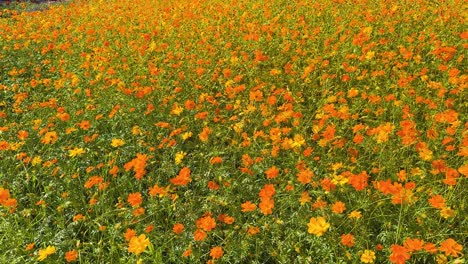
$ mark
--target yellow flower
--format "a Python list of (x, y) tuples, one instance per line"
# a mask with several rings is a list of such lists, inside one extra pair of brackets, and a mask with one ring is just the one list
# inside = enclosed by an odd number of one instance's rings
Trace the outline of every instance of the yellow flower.
[(440, 215), (446, 219), (451, 218), (449, 217), (454, 217), (456, 212), (454, 211), (456, 210), (454, 210), (449, 207), (445, 207), (440, 210)]
[(176, 103), (175, 102), (171, 111), (171, 114), (179, 116), (184, 110), (184, 108), (180, 106)]
[(359, 211), (352, 211), (348, 216), (349, 218), (353, 218), (358, 219), (362, 217), (362, 213)]
[(135, 237), (137, 236), (132, 237), (129, 243), (128, 252), (133, 253), (137, 255), (145, 251), (146, 247), (150, 246), (150, 242), (148, 238), (143, 234), (139, 235), (141, 236)]
[(324, 217), (318, 217), (316, 218), (312, 217), (308, 225), (308, 232), (317, 236), (321, 236), (327, 231), (330, 226), (330, 225), (326, 220)]
[(82, 148), (73, 148), (75, 149), (69, 150), (69, 157), (72, 157), (73, 158), (80, 155), (85, 153), (85, 150)]
[(40, 249), (38, 253), (38, 260), (41, 261), (45, 259), (50, 255), (54, 254), (56, 252), (56, 248), (53, 246), (49, 246), (44, 249)]
[(124, 145), (125, 143), (125, 141), (121, 139), (112, 139), (111, 146), (116, 148)]
[(181, 151), (177, 153), (176, 152), (175, 159), (175, 164), (177, 165), (181, 163), (183, 159), (186, 155), (188, 153)]
[(42, 158), (39, 156), (35, 156), (32, 160), (32, 165), (40, 165), (42, 162)]
[(185, 140), (191, 137), (193, 134), (192, 132), (184, 132), (186, 133), (182, 134), (182, 139)]
[(374, 252), (370, 250), (365, 250), (363, 254), (361, 256), (360, 261), (364, 263), (373, 263), (376, 257), (375, 256), (375, 252)]

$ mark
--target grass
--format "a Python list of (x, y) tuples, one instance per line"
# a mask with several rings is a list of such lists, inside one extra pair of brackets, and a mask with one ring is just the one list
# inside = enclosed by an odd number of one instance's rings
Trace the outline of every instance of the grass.
[(0, 262), (19, 263), (214, 263), (464, 263), (467, 232), (468, 120), (466, 53), (468, 35), (462, 1), (431, 2), (427, 1), (206, 1), (87, 1), (75, 0), (36, 12), (23, 12), (39, 6), (27, 3), (10, 5), (0, 12)]

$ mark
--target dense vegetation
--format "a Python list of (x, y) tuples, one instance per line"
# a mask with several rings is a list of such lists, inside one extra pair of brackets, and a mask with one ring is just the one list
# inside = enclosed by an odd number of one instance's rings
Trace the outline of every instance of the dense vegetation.
[(133, 263), (464, 263), (467, 241), (468, 113), (466, 6), (464, 1), (343, 0), (311, 1), (131, 0), (86, 1), (76, 0), (35, 12), (22, 12), (30, 6), (24, 3), (0, 10), (0, 257), (1, 263)]

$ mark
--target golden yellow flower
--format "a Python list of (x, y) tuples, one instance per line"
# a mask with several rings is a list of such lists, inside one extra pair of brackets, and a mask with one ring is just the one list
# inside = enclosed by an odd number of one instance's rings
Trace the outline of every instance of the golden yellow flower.
[(49, 246), (44, 249), (40, 249), (38, 253), (38, 260), (40, 261), (44, 260), (50, 255), (54, 254), (56, 252), (56, 248), (53, 246)]
[(111, 146), (116, 148), (124, 145), (125, 143), (125, 141), (121, 139), (119, 139), (115, 138), (117, 139), (112, 139)]
[(143, 234), (142, 233), (139, 237), (135, 236), (131, 238), (129, 243), (128, 252), (138, 255), (146, 250), (146, 249), (150, 244), (150, 242), (148, 238)]
[(75, 148), (71, 150), (69, 150), (69, 157), (72, 157), (73, 158), (80, 155), (84, 154), (86, 151), (82, 148)]
[(365, 250), (363, 254), (361, 256), (360, 261), (364, 263), (373, 263), (376, 257), (375, 256), (375, 252), (374, 252), (370, 250)]
[(312, 217), (308, 225), (308, 232), (317, 236), (321, 236), (327, 231), (330, 226), (330, 225), (326, 220), (324, 217), (316, 217), (318, 218)]
[(440, 215), (446, 219), (451, 218), (449, 217), (454, 217), (456, 212), (456, 211), (452, 209), (449, 207), (445, 207), (440, 210)]
[(358, 219), (362, 217), (362, 213), (359, 211), (352, 211), (348, 216), (349, 218), (353, 218)]
[(186, 155), (188, 153), (181, 151), (177, 153), (176, 152), (175, 159), (175, 164), (177, 165), (181, 163), (183, 159)]
[(186, 133), (182, 134), (182, 139), (185, 140), (191, 137), (193, 134), (192, 132), (184, 132)]

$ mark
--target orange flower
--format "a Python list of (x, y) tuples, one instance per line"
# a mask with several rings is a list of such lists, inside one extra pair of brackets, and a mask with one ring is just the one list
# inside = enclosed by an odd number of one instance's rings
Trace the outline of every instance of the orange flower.
[(247, 232), (247, 234), (252, 235), (254, 235), (260, 232), (260, 229), (257, 227), (248, 227)]
[[(10, 144), (6, 141), (0, 141), (0, 150), (8, 150), (10, 146)], [(46, 144), (48, 144), (44, 142), (44, 141), (42, 142)]]
[(440, 209), (444, 208), (446, 206), (445, 201), (445, 200), (442, 195), (435, 195), (428, 199), (428, 200), (431, 206), (435, 208)]
[(91, 124), (88, 120), (85, 120), (81, 121), (81, 122), (77, 124), (80, 128), (84, 130), (88, 130), (91, 126)]
[(136, 235), (136, 231), (132, 229), (128, 228), (127, 229), (125, 233), (124, 232), (124, 237), (126, 241), (130, 241), (130, 239)]
[(366, 171), (364, 171), (359, 174), (355, 175), (354, 174), (349, 177), (348, 182), (351, 185), (358, 191), (363, 190), (368, 186), (368, 180), (369, 176)]
[(225, 223), (226, 224), (233, 224), (235, 220), (235, 218), (231, 216), (229, 216), (226, 214), (221, 214), (218, 216), (218, 220)]
[(18, 132), (18, 139), (23, 140), (25, 140), (29, 135), (29, 133), (27, 131), (21, 130), (19, 131)]
[(208, 184), (208, 188), (211, 190), (218, 190), (220, 187), (221, 186), (217, 183), (213, 181), (209, 181)]
[(210, 159), (210, 164), (213, 164), (211, 165), (222, 163), (222, 161), (223, 161), (221, 157), (217, 156)]
[(212, 215), (207, 215), (203, 217), (202, 217), (196, 221), (196, 226), (200, 229), (204, 230), (205, 231), (210, 231), (216, 227), (216, 223), (215, 219), (210, 216)]
[(270, 167), (267, 171), (266, 169), (265, 174), (267, 179), (271, 179), (276, 178), (279, 174), (280, 171), (279, 170), (276, 166), (274, 166)]
[(158, 186), (156, 183), (154, 186), (149, 188), (149, 193), (152, 197), (153, 196), (159, 195), (157, 196), (162, 197), (168, 195), (168, 193), (170, 186), (164, 187), (165, 188)]
[(437, 253), (438, 250), (437, 249), (436, 245), (432, 243), (426, 243), (423, 247), (425, 251), (431, 254), (433, 254)]
[(204, 127), (202, 131), (199, 135), (199, 139), (203, 142), (207, 142), (210, 134), (211, 134), (211, 129), (208, 127)]
[(103, 182), (104, 182), (104, 178), (100, 176), (91, 176), (93, 177), (89, 177), (89, 178), (85, 183), (84, 187), (88, 189), (94, 186), (95, 185), (99, 184)]
[(31, 243), (27, 245), (26, 245), (25, 249), (26, 251), (30, 251), (30, 250), (34, 249), (35, 245), (34, 241), (33, 243)]
[(300, 204), (303, 205), (306, 203), (310, 202), (311, 201), (311, 197), (307, 191), (305, 191), (301, 193), (301, 196), (299, 200)]
[(197, 229), (194, 233), (194, 240), (197, 241), (203, 241), (207, 236), (206, 232), (202, 231), (204, 230)]
[(276, 192), (273, 184), (265, 184), (265, 185), (261, 190), (259, 193), (259, 196), (262, 198), (269, 198), (273, 196)]
[(137, 208), (132, 211), (132, 214), (136, 217), (144, 214), (145, 213), (145, 209), (141, 207)]
[(71, 262), (75, 261), (78, 257), (78, 251), (74, 250), (69, 250), (71, 251), (66, 252), (64, 257), (67, 262)]
[(151, 224), (149, 224), (145, 229), (145, 233), (150, 233), (153, 229), (154, 231), (154, 226)]
[(242, 210), (240, 211), (244, 212), (248, 212), (256, 210), (256, 208), (257, 206), (250, 201), (247, 201), (241, 205)]
[(406, 247), (407, 248), (409, 252), (418, 251), (422, 249), (424, 244), (424, 241), (419, 239), (415, 239), (407, 238), (404, 242), (404, 247)]
[(390, 247), (392, 253), (390, 254), (389, 259), (391, 263), (402, 264), (403, 264), (408, 260), (409, 260), (411, 256), (410, 255), (407, 248), (404, 247), (399, 245), (392, 245), (391, 248)]
[(175, 234), (180, 234), (182, 233), (184, 229), (184, 225), (180, 223), (177, 223), (173, 225), (173, 229), (172, 229)]
[(191, 180), (190, 176), (191, 172), (189, 168), (187, 167), (183, 167), (185, 168), (182, 168), (177, 176), (171, 179), (170, 180), (171, 183), (175, 185), (182, 186), (184, 186), (188, 184)]
[(217, 247), (212, 248), (210, 251), (210, 256), (214, 259), (218, 259), (222, 257), (224, 253), (224, 252), (222, 248), (222, 247), (217, 246)]
[(299, 182), (305, 185), (305, 184), (310, 183), (312, 182), (312, 178), (314, 175), (314, 174), (311, 170), (307, 169), (303, 170), (302, 170), (297, 174), (297, 178)]
[(183, 252), (182, 256), (185, 257), (189, 257), (192, 253), (192, 249), (190, 248), (189, 248)]
[(346, 207), (344, 203), (340, 201), (335, 202), (332, 206), (332, 212), (337, 213), (335, 214), (340, 214), (344, 212), (346, 209)]
[(51, 144), (55, 143), (58, 139), (58, 135), (57, 132), (53, 131), (51, 132), (47, 132), (41, 140), (42, 143), (47, 144)]
[(458, 167), (458, 172), (466, 177), (468, 177), (468, 163), (463, 165), (459, 168)]
[(130, 171), (133, 167), (133, 171), (135, 172), (135, 178), (139, 180), (146, 174), (146, 168), (145, 170), (146, 162), (147, 162), (149, 158), (146, 154), (142, 154), (138, 153), (136, 158), (132, 159), (131, 161), (126, 163), (124, 166), (125, 171)]
[(263, 198), (259, 204), (259, 208), (261, 212), (265, 215), (271, 214), (274, 207), (274, 200), (270, 198)]
[(140, 193), (138, 192), (134, 193), (129, 194), (127, 200), (129, 204), (133, 207), (138, 207), (142, 202), (142, 197)]
[(354, 245), (355, 241), (355, 239), (353, 235), (351, 234), (343, 234), (341, 237), (341, 244), (348, 247), (352, 247)]
[(463, 246), (457, 243), (454, 239), (450, 238), (440, 243), (440, 251), (444, 252), (446, 256), (450, 256), (457, 257), (460, 255), (462, 255), (462, 252)]

